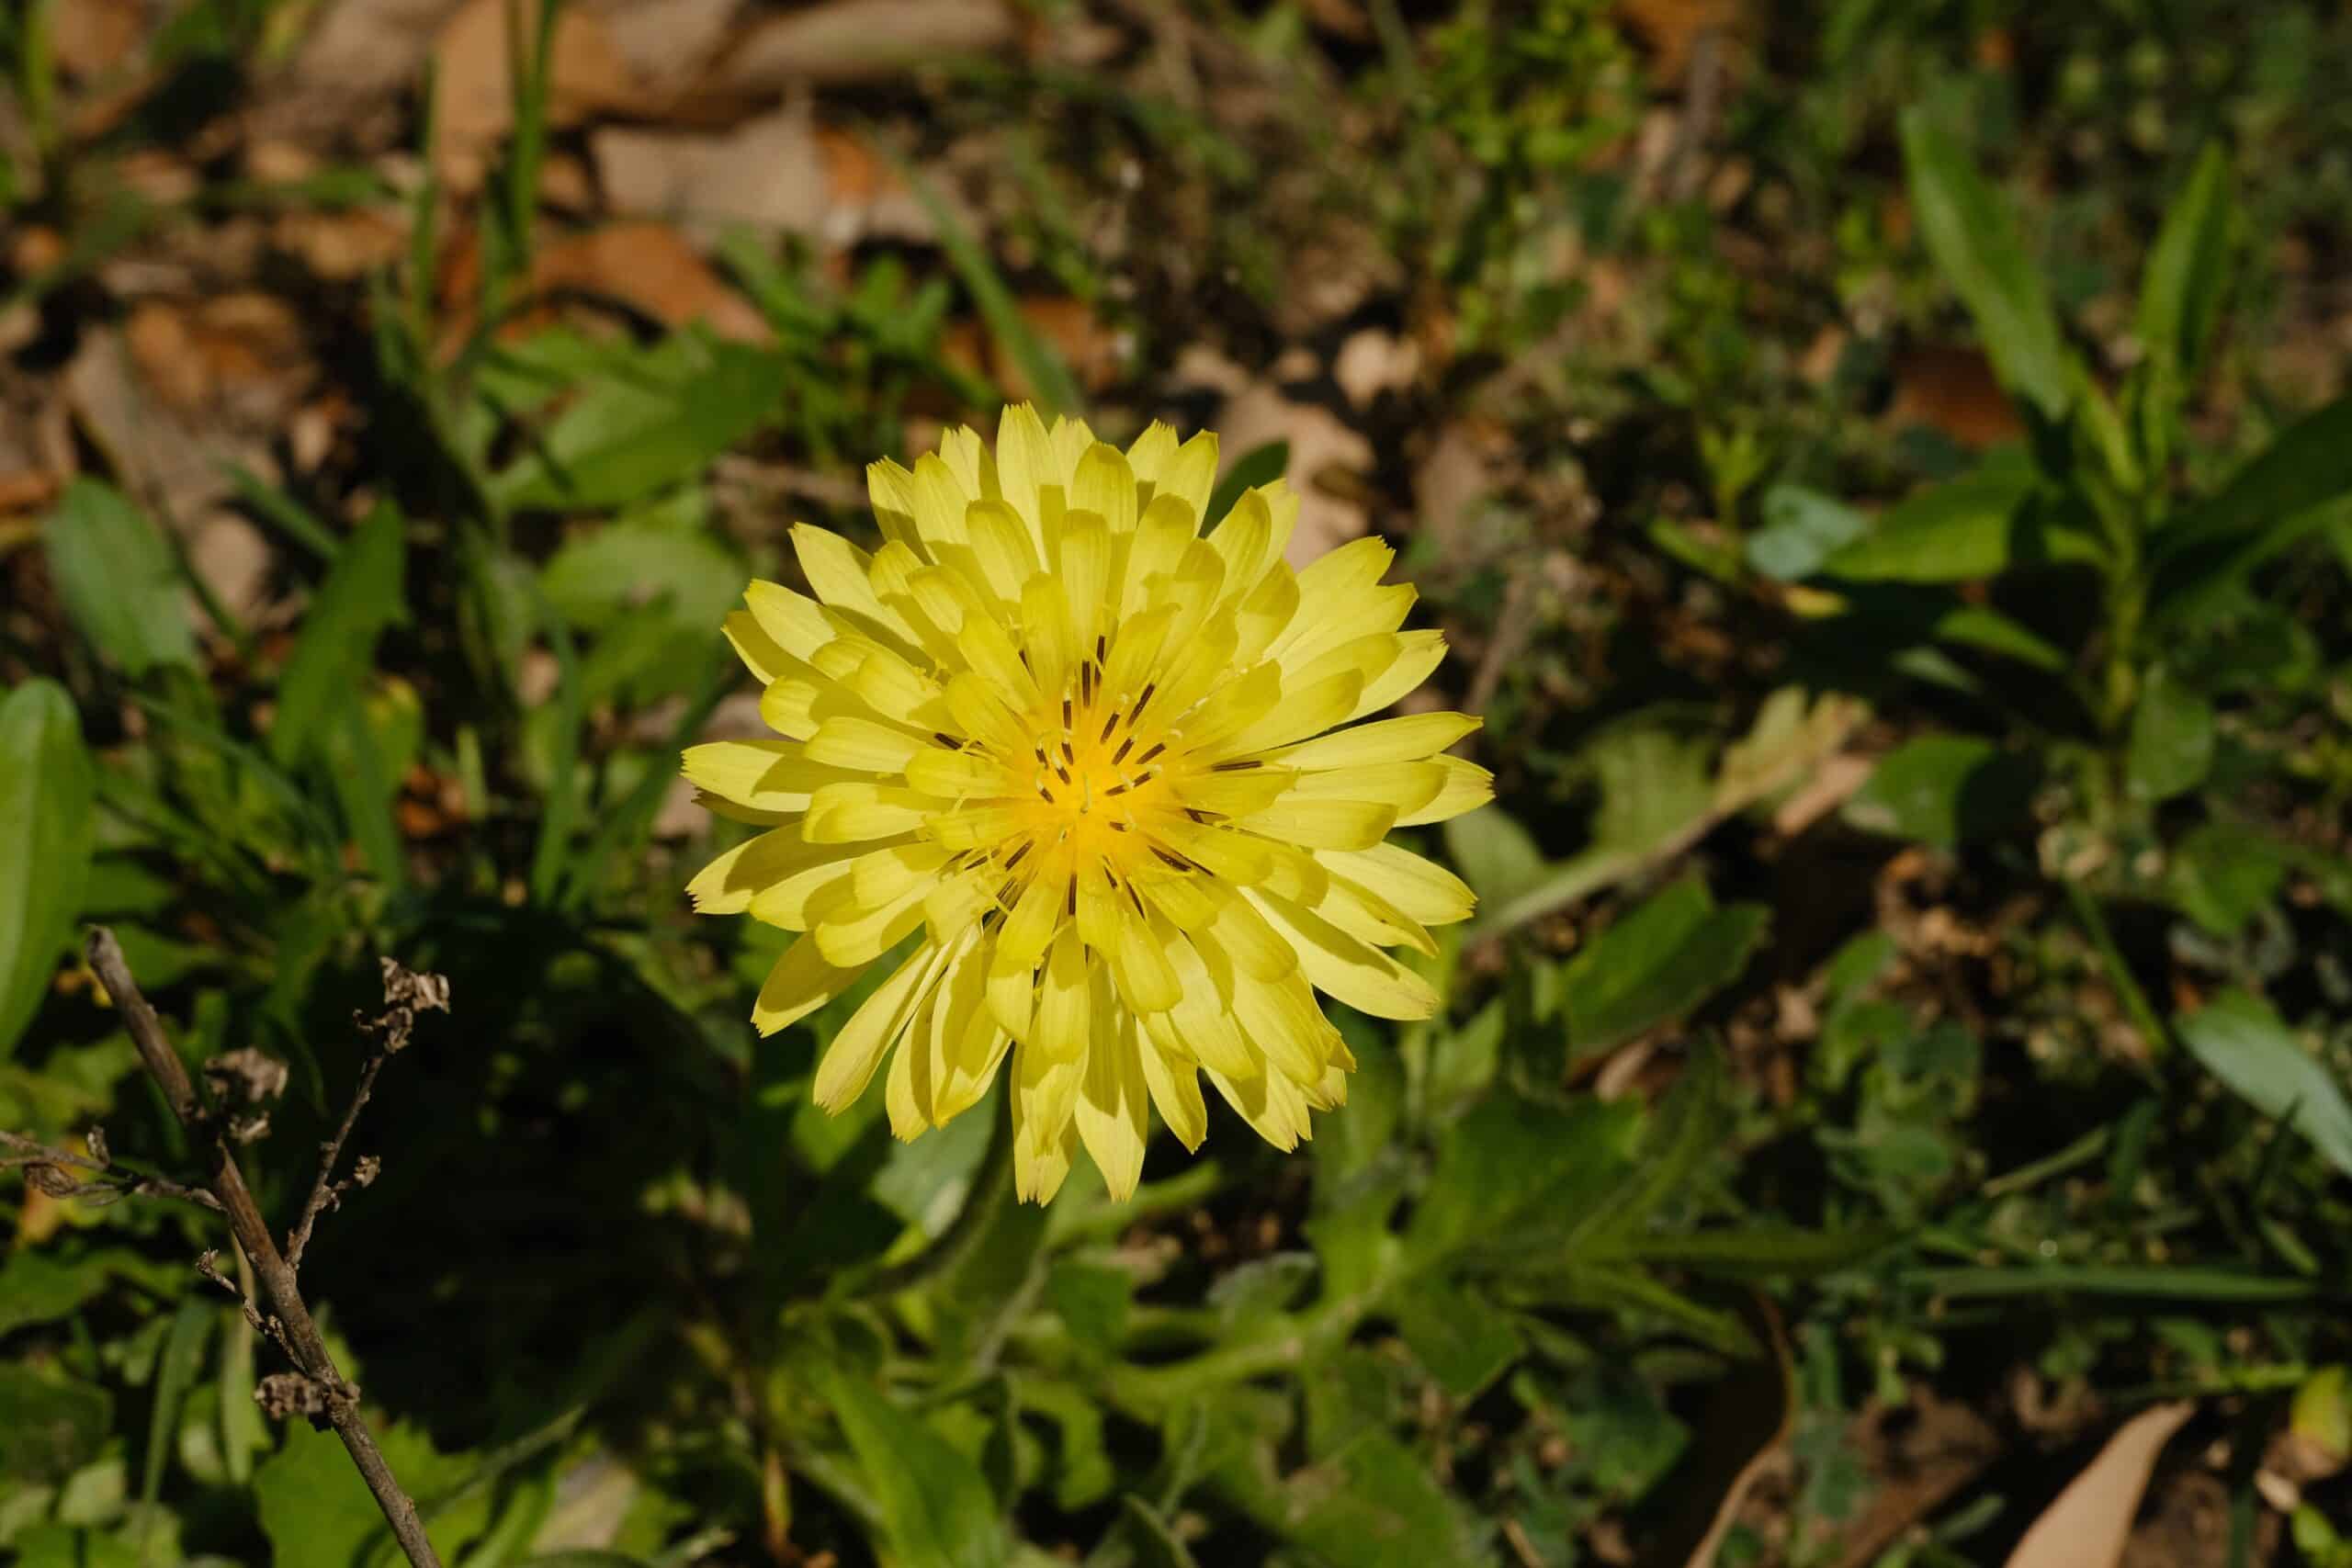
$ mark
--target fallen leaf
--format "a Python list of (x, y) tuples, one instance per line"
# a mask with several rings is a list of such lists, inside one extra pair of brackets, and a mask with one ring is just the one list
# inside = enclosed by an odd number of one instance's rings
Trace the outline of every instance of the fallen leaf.
[(1999, 386), (1984, 355), (1977, 349), (1931, 346), (1908, 349), (1896, 356), (1894, 367), (1894, 393), (1885, 417), (1893, 426), (1924, 425), (1936, 430), (1962, 446), (1977, 449), (2020, 438), (2025, 431), (2017, 411)]
[(300, 259), (313, 276), (329, 282), (349, 282), (401, 257), (409, 239), (405, 222), (386, 214), (364, 209), (302, 209), (281, 213), (271, 225), (271, 241), (278, 250)]
[(1621, 0), (1617, 9), (1620, 17), (1640, 37), (1649, 50), (1649, 73), (1653, 83), (1665, 87), (1679, 84), (1688, 71), (1701, 38), (1707, 33), (1728, 31), (1738, 19), (1741, 0)]
[(145, 7), (137, 0), (74, 0), (74, 4), (54, 7), (51, 15), (50, 46), (54, 62), (66, 74), (87, 81), (127, 63), (146, 28)]
[(1366, 410), (1383, 393), (1400, 392), (1411, 386), (1419, 373), (1422, 360), (1419, 345), (1412, 339), (1400, 337), (1383, 330), (1368, 328), (1353, 333), (1340, 346), (1332, 365), (1332, 377), (1353, 408)]
[(60, 485), (57, 476), (44, 471), (29, 469), (0, 473), (0, 516), (45, 509), (58, 492)]
[(2122, 1425), (2086, 1468), (2075, 1478), (2025, 1533), (2007, 1560), (2007, 1568), (2114, 1568), (2120, 1559), (2154, 1467), (2165, 1444), (2194, 1412), (2194, 1402), (2177, 1401), (2151, 1407)]
[(1944, 1400), (1924, 1386), (1913, 1386), (1905, 1402), (1898, 1406), (1874, 1404), (1849, 1427), (1850, 1446), (1875, 1483), (1868, 1502), (1838, 1530), (1840, 1568), (1867, 1568), (1917, 1523), (1929, 1517), (1999, 1457), (2004, 1445), (1996, 1428), (1974, 1409), (1956, 1400)]
[(1685, 1563), (1686, 1568), (1710, 1568), (1756, 1483), (1782, 1464), (1794, 1405), (1794, 1375), (1785, 1334), (1778, 1313), (1768, 1298), (1758, 1295), (1747, 1299), (1742, 1315), (1765, 1355), (1758, 1359), (1739, 1362), (1712, 1391), (1692, 1450), (1677, 1467), (1657, 1517), (1664, 1521), (1658, 1536), (1648, 1543), (1647, 1561)]
[(613, 224), (542, 247), (534, 255), (532, 285), (542, 293), (572, 289), (620, 299), (671, 328), (703, 322), (721, 336), (747, 342), (763, 342), (771, 335), (763, 316), (729, 286), (677, 231), (660, 223), (639, 221)]
[[(432, 151), (434, 166), (453, 190), (464, 195), (479, 187), (488, 171), (491, 152), (514, 129), (508, 0), (469, 0), (441, 28), (433, 45), (436, 88), (435, 141)], [(546, 123), (552, 130), (578, 125), (595, 112), (650, 108), (651, 96), (635, 78), (600, 15), (573, 6), (559, 12), (552, 35)], [(526, 3), (520, 25), (526, 40), (536, 38), (537, 5)]]
[(1414, 470), (1413, 487), (1419, 523), (1434, 542), (1437, 556), (1454, 570), (1473, 570), (1496, 555), (1496, 543), (1480, 525), (1485, 502), (1497, 487), (1495, 472), (1512, 444), (1496, 426), (1458, 420), (1442, 428), (1435, 444)]
[(1365, 437), (1319, 405), (1292, 401), (1272, 385), (1259, 382), (1229, 400), (1218, 422), (1221, 460), (1227, 466), (1275, 440), (1289, 444), (1287, 479), (1301, 499), (1300, 515), (1285, 554), (1294, 566), (1302, 566), (1367, 531), (1370, 516), (1362, 502), (1327, 492), (1317, 481), (1330, 469), (1361, 476), (1375, 466), (1375, 454)]
[(231, 612), (243, 618), (265, 604), (274, 554), (267, 539), (251, 521), (234, 512), (221, 511), (210, 515), (195, 533), (187, 550), (188, 568)]
[(714, 85), (735, 93), (769, 91), (797, 84), (835, 85), (887, 80), (954, 55), (989, 52), (1012, 43), (1017, 34), (1013, 10), (1000, 0), (826, 0), (822, 3), (770, 17), (747, 29), (727, 51)]
[(592, 133), (590, 150), (606, 198), (615, 213), (664, 219), (700, 237), (711, 238), (734, 226), (805, 234), (838, 250), (870, 237), (925, 241), (933, 233), (929, 215), (888, 164), (854, 133), (813, 126), (804, 107), (765, 116), (720, 134), (611, 128)]
[[(1053, 346), (1087, 391), (1099, 391), (1117, 382), (1128, 358), (1126, 335), (1108, 328), (1085, 302), (1067, 296), (1021, 299), (1017, 308), (1026, 322)], [(984, 334), (990, 374), (1010, 398), (1017, 401), (1034, 400), (1038, 394), (1010, 347), (992, 334)]]
[(1209, 391), (1229, 398), (1241, 393), (1250, 382), (1248, 371), (1211, 345), (1197, 342), (1188, 344), (1180, 350), (1170, 375), (1170, 389), (1181, 391), (1196, 389)]
[(441, 27), (463, 0), (339, 0), (315, 8), (316, 25), (277, 73), (254, 118), (268, 138), (299, 141), (326, 127), (347, 132), (357, 118), (414, 87)]
[(606, 30), (615, 48), (637, 80), (650, 85), (683, 85), (706, 70), (726, 42), (740, 5), (739, 0), (628, 0), (628, 4), (609, 7), (605, 14)]

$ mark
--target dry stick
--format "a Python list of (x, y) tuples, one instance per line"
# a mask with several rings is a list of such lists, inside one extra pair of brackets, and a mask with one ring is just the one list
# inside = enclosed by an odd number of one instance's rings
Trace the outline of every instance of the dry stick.
[(334, 1172), (357, 1117), (371, 1096), (374, 1082), (390, 1052), (379, 1044), (363, 1066), (353, 1100), (332, 1140), (322, 1145), (322, 1157), (318, 1175), (300, 1219), (290, 1234), (285, 1258), (289, 1268), (298, 1270), (318, 1216), (330, 1205), (339, 1205), (340, 1195), (349, 1186), (334, 1182)]
[(214, 1169), (210, 1186), (276, 1315), (283, 1322), (287, 1348), (302, 1373), (324, 1389), (326, 1414), (414, 1568), (440, 1568), (440, 1562), (412, 1502), (396, 1480), (360, 1413), (355, 1387), (343, 1379), (300, 1294), (294, 1271), (281, 1255), (245, 1182), (231, 1145), (211, 1124), (182, 1061), (164, 1035), (159, 1020), (130, 973), (118, 942), (108, 928), (93, 928), (86, 945), (90, 962), (121, 1014), (144, 1063), (184, 1127), (211, 1141)]

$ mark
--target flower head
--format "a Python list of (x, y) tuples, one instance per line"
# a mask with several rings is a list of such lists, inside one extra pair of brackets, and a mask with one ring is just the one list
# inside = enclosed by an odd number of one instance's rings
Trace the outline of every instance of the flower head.
[(1082, 1143), (1121, 1200), (1136, 1187), (1151, 1106), (1189, 1148), (1205, 1134), (1200, 1073), (1269, 1141), (1286, 1149), (1309, 1134), (1309, 1111), (1340, 1105), (1353, 1060), (1315, 993), (1390, 1019), (1427, 1017), (1435, 995), (1385, 948), (1436, 951), (1426, 926), (1466, 918), (1473, 896), (1445, 870), (1384, 840), (1393, 827), (1447, 819), (1490, 797), (1489, 774), (1443, 751), (1478, 721), (1439, 712), (1358, 723), (1418, 687), (1443, 657), (1437, 631), (1399, 631), (1415, 591), (1380, 582), (1394, 553), (1375, 538), (1358, 539), (1295, 573), (1283, 557), (1298, 502), (1281, 482), (1250, 491), (1205, 538), (1199, 530), (1217, 469), (1216, 437), (1152, 426), (1124, 454), (1069, 419), (1046, 426), (1026, 404), (1005, 411), (994, 454), (967, 427), (913, 466), (873, 464), (868, 485), (885, 542), (874, 554), (805, 524), (792, 536), (814, 598), (756, 581), (726, 632), (764, 689), (762, 716), (783, 739), (701, 744), (684, 752), (684, 772), (713, 811), (769, 828), (705, 868), (688, 888), (702, 912), (743, 913), (797, 932), (759, 993), (752, 1021), (765, 1033), (806, 1017), (916, 932), (910, 952), (842, 1028), (820, 1062), (814, 1097), (837, 1111), (888, 1061), (886, 1099), (893, 1132), (909, 1139), (974, 1105), (1010, 1053), (1016, 1186), (1023, 1198), (1049, 1199)]

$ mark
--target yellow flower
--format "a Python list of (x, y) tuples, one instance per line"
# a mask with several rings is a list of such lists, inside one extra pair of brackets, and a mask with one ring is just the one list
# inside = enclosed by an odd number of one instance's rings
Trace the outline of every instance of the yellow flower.
[(762, 716), (784, 739), (702, 744), (684, 752), (684, 772), (712, 811), (770, 829), (719, 857), (688, 888), (703, 913), (742, 913), (799, 933), (763, 985), (752, 1016), (763, 1033), (804, 1018), (919, 930), (911, 953), (840, 1031), (819, 1065), (814, 1097), (830, 1111), (854, 1101), (888, 1056), (886, 1100), (893, 1133), (909, 1139), (974, 1105), (1010, 1050), (1016, 1188), (1023, 1199), (1050, 1199), (1082, 1143), (1119, 1200), (1136, 1188), (1150, 1105), (1189, 1148), (1205, 1134), (1200, 1071), (1267, 1140), (1286, 1150), (1309, 1134), (1308, 1112), (1342, 1104), (1351, 1057), (1314, 993), (1389, 1019), (1427, 1017), (1434, 993), (1383, 949), (1435, 950), (1426, 926), (1467, 918), (1474, 897), (1451, 873), (1384, 840), (1392, 827), (1445, 820), (1490, 798), (1490, 774), (1443, 751), (1479, 721), (1438, 712), (1352, 725), (1419, 686), (1444, 654), (1439, 632), (1398, 631), (1416, 593), (1381, 581), (1394, 551), (1360, 538), (1295, 573), (1283, 557), (1299, 503), (1281, 482), (1249, 491), (1205, 539), (1198, 532), (1217, 471), (1217, 440), (1153, 425), (1124, 454), (1071, 420), (1047, 428), (1026, 404), (1005, 411), (994, 454), (967, 427), (910, 469), (888, 460), (869, 468), (870, 496), (887, 542), (874, 554), (805, 524), (792, 536), (814, 598), (756, 581), (725, 630), (764, 689)]

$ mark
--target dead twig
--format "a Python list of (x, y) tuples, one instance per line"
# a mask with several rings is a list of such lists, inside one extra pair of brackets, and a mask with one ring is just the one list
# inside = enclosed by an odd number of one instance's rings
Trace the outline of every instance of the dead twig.
[[(277, 1340), (300, 1372), (299, 1382), (281, 1375), (265, 1382), (256, 1396), (273, 1412), (321, 1415), (332, 1424), (414, 1568), (439, 1568), (439, 1560), (413, 1503), (396, 1480), (359, 1409), (359, 1390), (340, 1373), (299, 1290), (295, 1270), (278, 1249), (235, 1159), (232, 1124), (211, 1114), (129, 969), (119, 945), (110, 929), (93, 928), (86, 945), (90, 963), (120, 1012), (144, 1065), (182, 1125), (209, 1145), (212, 1168), (209, 1189), (271, 1309), (268, 1317), (212, 1265), (212, 1253), (199, 1262), (199, 1269), (237, 1295), (249, 1321)], [(405, 1045), (420, 982), (434, 999), (422, 1005), (447, 1006), (446, 984), (435, 977), (408, 976), (409, 995), (395, 997), (388, 964), (388, 1000), (401, 1021), (386, 1027)], [(87, 1162), (41, 1160), (29, 1168), (53, 1171)], [(356, 1103), (335, 1142), (337, 1151), (358, 1108)]]
[[(81, 1156), (46, 1145), (22, 1134), (0, 1131), (0, 1145), (18, 1152), (0, 1157), (0, 1169), (22, 1168), (27, 1184), (51, 1198), (82, 1200), (101, 1207), (131, 1196), (160, 1196), (190, 1202), (218, 1212), (221, 1204), (209, 1191), (151, 1175), (122, 1170), (109, 1156), (103, 1134), (94, 1128), (88, 1135), (89, 1156)], [(87, 1179), (76, 1172), (90, 1173)]]

